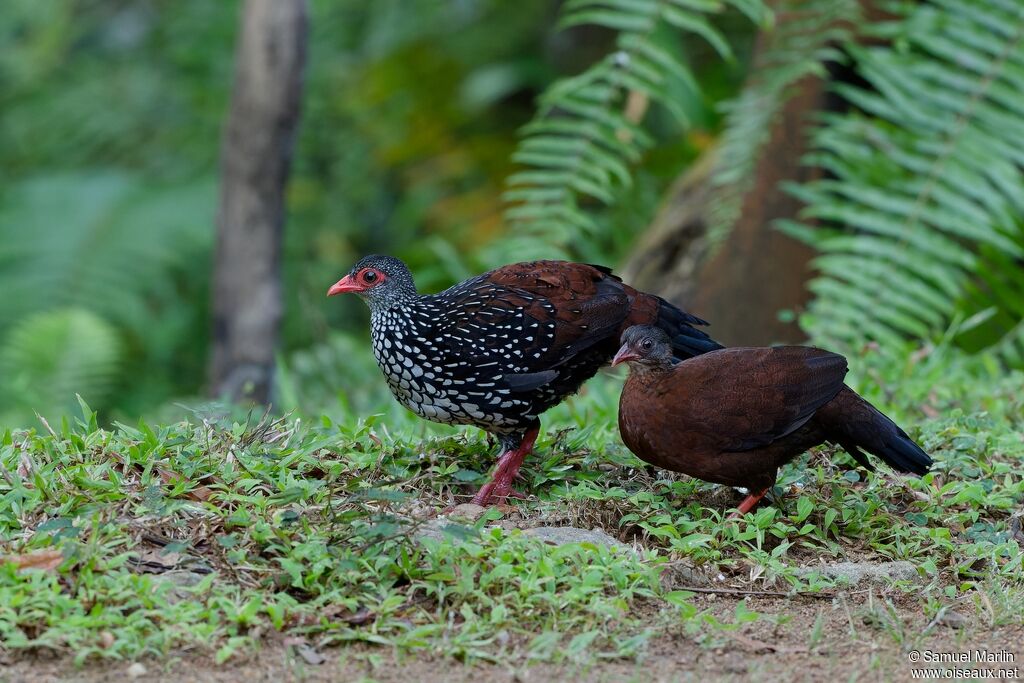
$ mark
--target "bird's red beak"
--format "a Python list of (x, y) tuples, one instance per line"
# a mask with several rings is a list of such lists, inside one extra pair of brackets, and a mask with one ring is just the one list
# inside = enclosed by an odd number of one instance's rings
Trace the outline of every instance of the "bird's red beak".
[(621, 363), (639, 358), (639, 356), (632, 350), (628, 344), (623, 344), (614, 357), (610, 365), (613, 367)]
[(328, 297), (344, 293), (361, 291), (365, 288), (358, 284), (351, 275), (347, 275), (330, 287), (327, 293)]

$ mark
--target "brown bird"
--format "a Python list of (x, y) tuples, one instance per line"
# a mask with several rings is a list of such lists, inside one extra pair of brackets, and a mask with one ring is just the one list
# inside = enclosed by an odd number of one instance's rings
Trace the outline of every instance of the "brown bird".
[(478, 492), (473, 502), (485, 506), (495, 498), (515, 496), (511, 483), (538, 436), (540, 414), (564, 400), (612, 359), (623, 331), (634, 324), (651, 324), (664, 331), (669, 350), (684, 358), (722, 347), (695, 326), (707, 324), (658, 297), (632, 289), (604, 267), (559, 261), (540, 261), (508, 265), (470, 279), (437, 294), (419, 295), (407, 266), (393, 256), (366, 256), (327, 292), (329, 296), (349, 292), (359, 294), (370, 306), (373, 353), (396, 400), (423, 418), (441, 423), (477, 426), (497, 436), (503, 448), (493, 479)]
[(612, 365), (628, 361), (631, 370), (620, 398), (619, 425), (623, 442), (643, 461), (714, 483), (746, 488), (750, 493), (738, 507), (737, 516), (749, 512), (775, 483), (778, 468), (809, 448), (828, 441), (839, 444), (867, 469), (873, 469), (863, 452), (876, 455), (897, 471), (924, 475), (933, 460), (891, 420), (843, 383), (848, 364), (843, 356), (811, 347), (731, 348), (713, 351), (682, 362), (674, 359), (667, 336), (657, 328), (641, 325), (627, 329)]

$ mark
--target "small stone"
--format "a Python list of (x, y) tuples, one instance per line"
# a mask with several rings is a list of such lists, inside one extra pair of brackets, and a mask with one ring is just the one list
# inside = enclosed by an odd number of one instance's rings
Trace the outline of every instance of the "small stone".
[(919, 575), (915, 566), (908, 561), (892, 561), (890, 562), (843, 562), (826, 565), (801, 568), (797, 573), (801, 576), (805, 576), (816, 573), (828, 578), (843, 580), (851, 585), (856, 585), (864, 581), (872, 583), (884, 583), (888, 581), (907, 581), (919, 579)]
[(1010, 536), (1024, 547), (1024, 510), (1019, 510), (1010, 517), (1009, 525)]
[(573, 527), (561, 527), (543, 526), (524, 530), (523, 534), (535, 537), (549, 544), (558, 545), (587, 542), (596, 545), (630, 548), (616, 539), (603, 530), (597, 528), (589, 530)]
[(743, 660), (736, 658), (730, 658), (725, 660), (722, 665), (725, 671), (734, 674), (744, 674), (748, 672), (748, 664)]
[(128, 677), (132, 679), (136, 679), (146, 675), (148, 672), (146, 667), (140, 663), (137, 662), (130, 665), (127, 670)]
[(477, 535), (473, 529), (465, 526), (460, 521), (450, 520), (440, 517), (419, 526), (413, 531), (413, 537), (417, 542), (426, 540), (440, 542), (449, 541), (456, 545), (468, 538), (473, 538)]
[(306, 642), (302, 642), (294, 646), (295, 652), (308, 664), (315, 666), (322, 665), (327, 659), (316, 650), (313, 646)]
[(665, 590), (675, 590), (677, 586), (684, 587), (690, 587), (694, 586), (701, 587), (712, 585), (712, 581), (704, 574), (691, 567), (678, 563), (671, 563), (663, 567), (660, 574), (661, 582)]
[(480, 518), (487, 512), (488, 508), (471, 503), (464, 503), (454, 507), (447, 515), (450, 519), (462, 521), (473, 522)]
[(203, 579), (205, 575), (195, 572), (182, 569), (165, 572), (161, 574), (154, 575), (154, 585), (168, 584), (173, 587), (167, 592), (166, 596), (169, 603), (174, 604), (183, 600), (190, 598), (192, 594), (189, 589), (199, 584)]
[(957, 612), (949, 610), (946, 610), (941, 612), (936, 618), (935, 622), (953, 629), (963, 629), (968, 623), (968, 618)]

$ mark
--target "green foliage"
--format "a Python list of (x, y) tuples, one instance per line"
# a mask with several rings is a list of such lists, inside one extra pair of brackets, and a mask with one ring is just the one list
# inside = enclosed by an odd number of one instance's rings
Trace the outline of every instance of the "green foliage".
[[(645, 635), (630, 631), (640, 622), (630, 607), (643, 600), (661, 601), (657, 562), (586, 543), (552, 548), (517, 531), (484, 528), (491, 516), (475, 526), (440, 525), (428, 540), (412, 540), (431, 517), (413, 517), (419, 495), (467, 485), (445, 443), (413, 443), (374, 434), (369, 423), (301, 425), (299, 421), (249, 419), (235, 422), (208, 414), (201, 423), (97, 429), (95, 414), (83, 405), (83, 418), (65, 421), (55, 433), (7, 432), (0, 439), (0, 539), (0, 638), (8, 652), (46, 648), (78, 658), (165, 656), (183, 647), (202, 650), (222, 662), (259, 641), (259, 634), (273, 631), (314, 639), (320, 646), (361, 642), (412, 651), (425, 650), (470, 660), (510, 658), (500, 643), (510, 637), (532, 639), (522, 658), (541, 661), (636, 655)], [(18, 569), (5, 561), (56, 548), (61, 551), (60, 574)], [(664, 609), (691, 618), (697, 611), (676, 596)], [(172, 580), (184, 574), (192, 579), (181, 585)]]
[[(696, 602), (693, 575), (734, 588), (814, 593), (838, 589), (840, 581), (812, 572), (825, 561), (908, 559), (921, 573), (920, 583), (878, 588), (911, 612), (984, 600), (986, 623), (1018, 624), (1023, 555), (1011, 518), (1024, 491), (1020, 373), (995, 381), (951, 350), (951, 357), (918, 359), (915, 373), (876, 353), (861, 360), (854, 382), (898, 401), (885, 409), (916, 419), (904, 425), (937, 458), (934, 472), (921, 479), (849, 471), (847, 455), (827, 449), (783, 469), (779, 489), (782, 501), (732, 522), (722, 518), (736, 498), (729, 491), (662, 472), (650, 474), (612, 436), (618, 382), (608, 377), (588, 386), (588, 397), (558, 408), (525, 472), (530, 499), (501, 521), (493, 511), (475, 523), (433, 522), (436, 510), (470, 494), (494, 458), (479, 438), (422, 438), (414, 420), (269, 418), (204, 414), (189, 422), (98, 428), (95, 413), (83, 404), (82, 417), (53, 424), (55, 429), (0, 432), (0, 556), (16, 562), (32, 553), (59, 550), (56, 570), (22, 569), (0, 559), (0, 637), (10, 658), (41, 650), (85, 658), (173, 657), (184, 648), (225, 662), (267, 640), (298, 637), (347, 656), (392, 651), (516, 665), (539, 661), (589, 663), (605, 658), (639, 659), (657, 634), (718, 648), (724, 634), (764, 617), (743, 602)], [(537, 522), (603, 528), (628, 540), (636, 553), (582, 543), (553, 547), (513, 527)], [(901, 625), (898, 637), (909, 643), (919, 636)], [(921, 404), (942, 417), (921, 419)], [(931, 363), (945, 369), (937, 381)], [(430, 536), (412, 540), (429, 525)], [(672, 572), (686, 568), (682, 582)]]
[(860, 3), (855, 0), (788, 0), (772, 5), (776, 14), (785, 16), (785, 20), (761, 32), (756, 58), (750, 69), (750, 76), (738, 97), (721, 105), (726, 114), (725, 126), (717, 145), (712, 173), (713, 197), (708, 203), (708, 239), (714, 243), (724, 240), (740, 215), (744, 195), (753, 188), (755, 165), (782, 108), (792, 95), (798, 82), (811, 76), (826, 77), (826, 63), (842, 58), (836, 45), (849, 40), (852, 28), (861, 24)]
[(118, 169), (179, 182), (212, 171), (222, 113), (228, 95), (238, 3), (159, 0), (147, 3), (70, 0), (11, 0), (0, 18), (0, 41), (5, 46), (0, 59), (0, 107), (4, 112), (4, 125), (0, 127), (0, 171), (6, 181), (71, 169)]
[[(553, 66), (541, 50), (549, 19), (548, 0), (471, 0), (465, 3), (344, 0), (325, 0), (311, 3), (311, 48), (302, 123), (293, 173), (286, 266), (295, 296), (286, 313), (285, 340), (293, 348), (310, 344), (309, 321), (295, 314), (324, 317), (303, 299), (322, 299), (324, 288), (365, 253), (384, 252), (400, 256), (413, 267), (419, 286), (438, 289), (473, 273), (475, 251), (504, 232), (499, 218), (501, 183), (510, 170), (513, 131), (530, 117), (529, 94), (551, 81)], [(332, 303), (332, 322), (343, 326), (361, 306)], [(349, 323), (349, 329), (359, 329), (362, 319)]]
[[(29, 348), (37, 368), (0, 375), (0, 401), (4, 418), (19, 425), (34, 422), (33, 410), (52, 417), (74, 403), (77, 390), (108, 416), (121, 412), (136, 414), (173, 397), (195, 393), (202, 382), (206, 345), (209, 256), (212, 247), (217, 142), (230, 79), (232, 47), (237, 21), (237, 3), (164, 2), (140, 3), (16, 0), (6, 4), (0, 20), (0, 36), (5, 48), (0, 59), (0, 106), (5, 112), (0, 132), (0, 288), (7, 294), (0, 303), (0, 343), (9, 357), (24, 358)], [(95, 345), (100, 335), (44, 337), (47, 330), (33, 316), (67, 310), (114, 335), (119, 342), (100, 352)], [(79, 376), (88, 383), (76, 387), (65, 381), (25, 389), (12, 383), (44, 379), (37, 367), (59, 368), (61, 377)], [(18, 351), (11, 351), (13, 329), (19, 329)]]
[(31, 414), (32, 410), (53, 411), (58, 415), (72, 412), (76, 392), (99, 405), (106, 401), (120, 370), (119, 365), (122, 361), (122, 345), (117, 330), (98, 316), (82, 308), (65, 308), (39, 313), (23, 319), (9, 332), (0, 351), (0, 375), (6, 378), (6, 390), (0, 400), (0, 424), (10, 424), (14, 419), (3, 419), (4, 411), (16, 414), (20, 411)]
[[(113, 386), (145, 366), (151, 387), (164, 391), (180, 389), (172, 362), (187, 367), (189, 350), (195, 348), (186, 331), (204, 323), (205, 297), (194, 278), (206, 275), (202, 256), (209, 249), (210, 233), (206, 217), (213, 209), (213, 180), (172, 184), (144, 184), (123, 173), (94, 171), (90, 173), (66, 173), (28, 180), (10, 189), (10, 197), (0, 221), (0, 288), (7, 294), (0, 303), (0, 342), (6, 364), (3, 376), (7, 389), (0, 399), (10, 418), (23, 421), (35, 411), (51, 415), (73, 405), (76, 391), (101, 408), (108, 408)], [(201, 366), (201, 357), (192, 356), (191, 363)]]
[(814, 263), (821, 273), (810, 285), (816, 297), (802, 323), (824, 345), (846, 348), (874, 339), (887, 348), (897, 348), (902, 338), (936, 339), (945, 334), (974, 350), (985, 350), (1018, 367), (1024, 366), (1024, 161), (1021, 151), (1024, 78), (1024, 5), (997, 0), (971, 3), (944, 0), (925, 4), (893, 4), (895, 18), (870, 27), (870, 34), (888, 41), (889, 46), (847, 47), (855, 71), (867, 84), (840, 86), (837, 92), (855, 108), (845, 115), (828, 115), (817, 137), (811, 161), (829, 173), (829, 177), (791, 190), (808, 204), (802, 217), (826, 223), (819, 229), (788, 223), (786, 230), (809, 241), (823, 253)]
[(758, 25), (768, 22), (769, 12), (759, 0), (694, 2), (683, 0), (569, 0), (562, 9), (561, 27), (592, 24), (616, 31), (615, 50), (578, 75), (555, 82), (542, 94), (535, 119), (523, 129), (523, 137), (513, 159), (528, 168), (510, 176), (505, 197), (511, 204), (505, 215), (515, 235), (501, 242), (505, 260), (572, 252), (580, 241), (593, 239), (600, 229), (584, 206), (590, 199), (611, 205), (619, 192), (634, 182), (630, 168), (654, 142), (650, 134), (640, 123), (650, 102), (666, 107), (683, 129), (691, 125), (684, 103), (701, 95), (693, 70), (679, 58), (675, 45), (679, 35), (704, 40), (726, 61), (734, 58), (728, 41), (710, 21), (730, 7), (740, 10)]
[(175, 290), (174, 271), (181, 272), (210, 247), (210, 230), (206, 220), (213, 207), (213, 179), (183, 185), (165, 186), (144, 185), (123, 173), (94, 171), (87, 174), (61, 174), (30, 180), (15, 188), (0, 223), (0, 232), (5, 238), (0, 249), (0, 287), (10, 295), (0, 302), (0, 324), (8, 324), (31, 312), (51, 307), (70, 306), (86, 307), (141, 334), (153, 323), (151, 305), (168, 299), (168, 292)]
[[(229, 95), (240, 3), (180, 0), (128, 3), (111, 0), (11, 0), (0, 14), (0, 107), (4, 112), (0, 133), (0, 283), (0, 346), (11, 328), (37, 312), (71, 307), (92, 312), (117, 330), (119, 357), (103, 383), (119, 389), (93, 401), (106, 417), (140, 414), (202, 391), (208, 340), (208, 299), (216, 204), (215, 179), (222, 121)], [(552, 76), (537, 46), (546, 28), (546, 1), (473, 0), (464, 4), (318, 0), (310, 3), (310, 55), (301, 128), (293, 167), (284, 263), (286, 310), (282, 340), (286, 352), (325, 339), (328, 324), (356, 329), (365, 325), (365, 309), (357, 302), (325, 301), (324, 289), (363, 252), (396, 252), (412, 262), (424, 287), (436, 287), (468, 274), (467, 252), (452, 245), (488, 241), (499, 232), (501, 179), (508, 173), (514, 131), (529, 115), (529, 98), (515, 99), (516, 92), (542, 87)], [(74, 401), (74, 390), (49, 404), (2, 406), (3, 417), (19, 424), (34, 422), (33, 409), (49, 415)], [(58, 358), (91, 358), (35, 340)], [(8, 375), (0, 377), (0, 397), (15, 402)]]

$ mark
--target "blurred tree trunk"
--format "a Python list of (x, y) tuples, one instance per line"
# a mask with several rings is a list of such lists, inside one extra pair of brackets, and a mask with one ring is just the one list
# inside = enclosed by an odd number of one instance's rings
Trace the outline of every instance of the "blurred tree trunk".
[(305, 0), (246, 0), (242, 12), (231, 104), (224, 130), (221, 151), (221, 181), (218, 234), (213, 277), (213, 301), (212, 354), (209, 369), (209, 385), (213, 395), (266, 403), (270, 400), (276, 346), (282, 314), (281, 255), (286, 186), (299, 113), (307, 39), (307, 13)]
[[(782, 322), (777, 315), (781, 309), (798, 310), (809, 300), (805, 284), (810, 275), (809, 263), (815, 251), (771, 226), (774, 219), (794, 218), (802, 203), (778, 187), (782, 181), (806, 182), (821, 172), (800, 162), (809, 149), (808, 135), (814, 113), (822, 110), (826, 97), (824, 81), (809, 77), (798, 84), (795, 93), (784, 106), (755, 165), (753, 185), (743, 198), (741, 214), (725, 241), (711, 252), (705, 234), (707, 226), (704, 215), (714, 198), (710, 180), (714, 159), (702, 160), (677, 184), (655, 222), (654, 238), (644, 243), (646, 253), (662, 254), (662, 269), (629, 265), (630, 281), (643, 289), (652, 289), (712, 322), (712, 335), (725, 345), (762, 345), (783, 341), (800, 341), (804, 335), (794, 322)], [(645, 263), (651, 263), (651, 256), (643, 256)]]
[[(771, 125), (768, 138), (756, 157), (752, 181), (742, 198), (741, 213), (724, 241), (712, 249), (707, 238), (708, 216), (716, 197), (711, 181), (716, 162), (716, 149), (710, 150), (674, 184), (653, 223), (632, 254), (622, 273), (634, 286), (656, 292), (713, 323), (711, 334), (726, 345), (761, 345), (775, 342), (803, 340), (804, 336), (795, 322), (779, 320), (779, 310), (800, 311), (810, 297), (805, 285), (811, 274), (812, 249), (775, 229), (771, 223), (778, 219), (795, 217), (802, 204), (779, 187), (783, 181), (805, 182), (820, 175), (821, 170), (800, 162), (811, 146), (810, 134), (817, 113), (837, 107), (837, 100), (829, 93), (829, 83), (849, 76), (836, 70), (826, 79), (809, 75), (790, 86), (789, 95)], [(747, 84), (756, 83), (765, 41), (763, 34), (755, 47), (754, 67)], [(878, 17), (868, 1), (860, 5), (869, 21)], [(779, 12), (777, 22), (800, 20), (800, 16)], [(764, 68), (778, 68), (778, 64), (769, 64)]]

